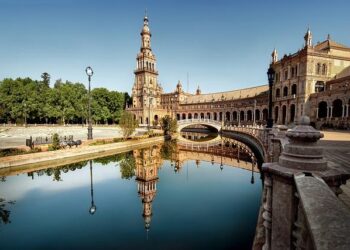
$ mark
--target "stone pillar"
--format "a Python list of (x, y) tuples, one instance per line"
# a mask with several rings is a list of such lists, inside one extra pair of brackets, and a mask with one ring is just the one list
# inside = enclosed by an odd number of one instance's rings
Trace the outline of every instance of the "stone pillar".
[(316, 108), (316, 121), (318, 119), (319, 109), (320, 108)]
[(345, 114), (345, 105), (342, 105), (342, 118), (344, 118)]
[(346, 117), (349, 117), (349, 104), (346, 104)]
[(327, 118), (326, 116), (327, 120), (329, 118), (330, 108), (331, 107), (327, 106)]
[(331, 106), (330, 109), (330, 118), (334, 117), (333, 116), (333, 106)]

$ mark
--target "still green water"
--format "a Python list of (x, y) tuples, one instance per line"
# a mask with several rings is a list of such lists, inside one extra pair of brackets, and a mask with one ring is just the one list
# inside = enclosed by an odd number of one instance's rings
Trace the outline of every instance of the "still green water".
[[(165, 146), (157, 145), (126, 153), (57, 168), (37, 171), (14, 176), (2, 177), (0, 184), (0, 249), (217, 249), (250, 249), (253, 241), (261, 196), (261, 186), (260, 173), (249, 171), (249, 160), (245, 164), (247, 169), (235, 167), (236, 159), (224, 158), (217, 153), (184, 150), (178, 145), (168, 142)], [(231, 163), (222, 165), (222, 161)]]

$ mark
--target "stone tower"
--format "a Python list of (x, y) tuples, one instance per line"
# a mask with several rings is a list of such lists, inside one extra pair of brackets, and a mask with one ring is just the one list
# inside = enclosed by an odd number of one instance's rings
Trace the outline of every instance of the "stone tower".
[(132, 108), (138, 110), (136, 117), (140, 123), (149, 124), (149, 116), (151, 117), (150, 122), (152, 123), (153, 119), (149, 111), (159, 107), (160, 105), (160, 95), (162, 94), (162, 90), (158, 83), (157, 77), (159, 72), (156, 69), (156, 58), (152, 51), (151, 46), (151, 33), (149, 27), (149, 21), (147, 16), (144, 17), (143, 27), (140, 34), (141, 36), (141, 46), (140, 51), (137, 55), (136, 62), (136, 68), (134, 72), (135, 76), (134, 84), (132, 90), (132, 94), (133, 104)]

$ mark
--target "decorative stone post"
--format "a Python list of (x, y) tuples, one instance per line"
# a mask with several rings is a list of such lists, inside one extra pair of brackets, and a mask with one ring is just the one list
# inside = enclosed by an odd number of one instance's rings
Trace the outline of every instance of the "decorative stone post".
[[(293, 235), (293, 228), (295, 228), (295, 219), (298, 213), (298, 199), (295, 195), (296, 191), (294, 180), (294, 175), (300, 173), (316, 175), (323, 179), (332, 190), (337, 194), (339, 193), (339, 187), (349, 176), (340, 170), (336, 168), (328, 166), (326, 161), (323, 157), (323, 153), (322, 148), (316, 143), (324, 135), (310, 126), (310, 119), (306, 116), (302, 116), (298, 125), (285, 133), (289, 140), (289, 144), (284, 145), (284, 149), (277, 162), (263, 164), (262, 171), (265, 179), (264, 184), (263, 201), (263, 223), (265, 230), (265, 238), (263, 250), (273, 249), (294, 249), (293, 240), (295, 243), (295, 235)], [(304, 227), (308, 225), (297, 225)]]

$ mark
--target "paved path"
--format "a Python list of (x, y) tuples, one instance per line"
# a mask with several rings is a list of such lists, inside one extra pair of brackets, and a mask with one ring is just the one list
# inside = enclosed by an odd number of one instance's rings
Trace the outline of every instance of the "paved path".
[[(319, 141), (319, 144), (323, 147), (324, 151), (324, 155), (327, 160), (337, 164), (344, 168), (346, 171), (350, 172), (350, 132), (340, 132), (326, 131), (322, 131), (324, 134), (324, 138)], [(346, 184), (341, 186), (344, 193), (339, 196), (350, 208), (350, 180), (348, 180)]]
[[(0, 127), (0, 148), (4, 148), (17, 147), (25, 144), (25, 140), (31, 136), (34, 138), (37, 137), (42, 137), (51, 136), (55, 133), (57, 133), (61, 136), (66, 136), (73, 135), (75, 140), (86, 140), (87, 134), (87, 127), (77, 126), (31, 126), (26, 128), (18, 126), (19, 127)], [(106, 127), (100, 126), (94, 126), (93, 129), (93, 138), (116, 138), (122, 136), (120, 128), (117, 126), (110, 126)], [(141, 133), (142, 129), (138, 129), (136, 133)]]

